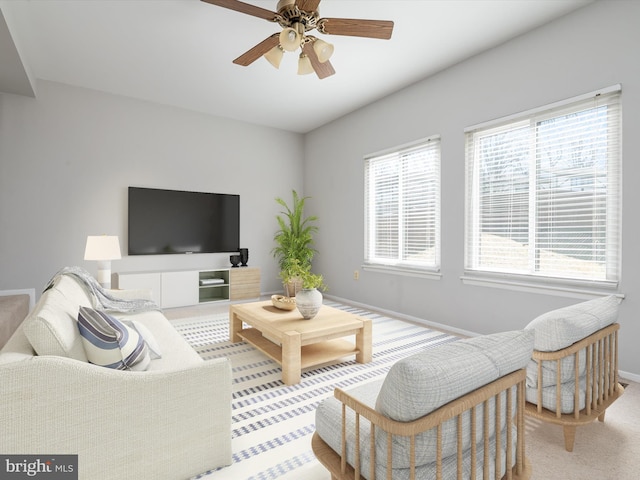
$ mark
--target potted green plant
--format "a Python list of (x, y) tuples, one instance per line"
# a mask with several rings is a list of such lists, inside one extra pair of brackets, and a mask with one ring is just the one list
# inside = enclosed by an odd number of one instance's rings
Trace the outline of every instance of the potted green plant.
[(292, 190), (292, 203), (290, 207), (281, 197), (275, 198), (276, 202), (284, 208), (276, 218), (279, 227), (274, 236), (276, 245), (272, 250), (272, 254), (278, 261), (280, 269), (280, 275), (285, 285), (285, 293), (289, 296), (295, 296), (296, 292), (295, 286), (289, 290), (286, 285), (293, 279), (297, 279), (301, 271), (310, 269), (312, 259), (316, 251), (313, 247), (313, 234), (317, 232), (318, 228), (315, 224), (317, 216), (304, 216), (305, 201), (310, 197), (300, 197), (295, 190)]

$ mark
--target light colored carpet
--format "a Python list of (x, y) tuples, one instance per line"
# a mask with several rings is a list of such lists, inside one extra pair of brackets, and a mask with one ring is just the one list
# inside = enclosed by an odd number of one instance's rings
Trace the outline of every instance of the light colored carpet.
[[(329, 480), (329, 474), (315, 459), (310, 447), (311, 436), (314, 431), (314, 411), (319, 401), (331, 395), (336, 386), (343, 388), (383, 377), (391, 365), (401, 358), (424, 348), (455, 340), (453, 336), (361, 309), (332, 302), (325, 303), (372, 319), (374, 327), (373, 342), (374, 362), (359, 365), (351, 358), (342, 363), (304, 371), (301, 383), (292, 387), (282, 384), (280, 366), (245, 343), (232, 344), (228, 340), (228, 317), (226, 313), (177, 319), (171, 322), (205, 360), (222, 356), (230, 358), (233, 366), (233, 410), (232, 439), (233, 465), (195, 477), (210, 480), (264, 480), (271, 479), (294, 480)], [(565, 452), (561, 427), (542, 423), (533, 419), (527, 419), (527, 456), (533, 465), (533, 480), (570, 479), (636, 479), (640, 454), (640, 385), (631, 382), (624, 395), (607, 411), (605, 422), (578, 428), (573, 453)]]
[(527, 435), (526, 440), (526, 453), (533, 467), (533, 480), (567, 479), (635, 480), (640, 477), (640, 384), (632, 382), (627, 386), (623, 395), (607, 409), (604, 422), (596, 422), (577, 428), (573, 452), (567, 452), (564, 448), (564, 438), (561, 426), (545, 424), (535, 419), (526, 418)]

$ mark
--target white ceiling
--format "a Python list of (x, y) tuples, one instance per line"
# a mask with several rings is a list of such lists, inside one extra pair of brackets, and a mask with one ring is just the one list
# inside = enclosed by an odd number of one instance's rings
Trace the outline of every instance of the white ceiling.
[[(118, 94), (296, 132), (307, 132), (360, 107), (587, 4), (592, 0), (321, 0), (320, 17), (360, 18), (395, 21), (392, 40), (383, 40), (316, 34), (336, 47), (331, 61), (337, 73), (321, 81), (315, 74), (300, 77), (296, 73), (297, 53), (287, 53), (278, 71), (261, 58), (248, 67), (236, 66), (232, 60), (279, 29), (275, 23), (194, 0), (0, 0), (0, 91), (23, 94), (28, 86), (15, 90), (15, 78), (44, 79)], [(270, 11), (276, 9), (277, 0), (246, 0)]]

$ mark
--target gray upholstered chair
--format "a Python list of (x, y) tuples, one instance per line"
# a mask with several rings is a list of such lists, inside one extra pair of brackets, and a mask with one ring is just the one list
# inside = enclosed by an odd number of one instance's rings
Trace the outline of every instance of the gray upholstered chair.
[(619, 299), (614, 296), (607, 296), (548, 312), (533, 320), (525, 329), (535, 331), (534, 352), (527, 368), (526, 415), (563, 427), (565, 448), (569, 452), (573, 451), (576, 427), (590, 423), (596, 420), (604, 421), (605, 411), (624, 391), (618, 380), (618, 338), (619, 324), (615, 323), (618, 313)]
[(332, 479), (382, 479), (517, 478), (530, 478), (531, 470), (524, 456), (525, 447), (524, 424), (525, 367), (531, 356), (533, 347), (533, 333), (524, 331), (514, 331), (456, 341), (423, 351), (394, 364), (384, 379), (359, 386), (346, 392), (337, 388), (333, 396), (322, 401), (316, 412), (316, 430), (311, 443), (317, 459), (331, 472)]

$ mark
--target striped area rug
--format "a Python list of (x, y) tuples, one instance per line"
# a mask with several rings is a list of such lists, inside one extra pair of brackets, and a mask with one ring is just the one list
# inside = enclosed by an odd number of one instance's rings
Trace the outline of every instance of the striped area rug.
[(229, 343), (228, 338), (228, 314), (179, 320), (172, 323), (205, 360), (221, 357), (230, 358), (233, 369), (232, 444), (233, 464), (195, 477), (214, 480), (264, 480), (271, 479), (294, 480), (326, 480), (330, 475), (316, 460), (311, 449), (311, 437), (314, 431), (315, 409), (319, 402), (332, 394), (335, 387), (346, 389), (357, 384), (382, 378), (393, 363), (404, 357), (430, 347), (455, 340), (454, 336), (357, 308), (325, 300), (325, 304), (373, 320), (373, 361), (359, 365), (352, 356), (341, 363), (303, 370), (301, 383), (287, 387), (281, 382), (281, 366), (246, 343)]

